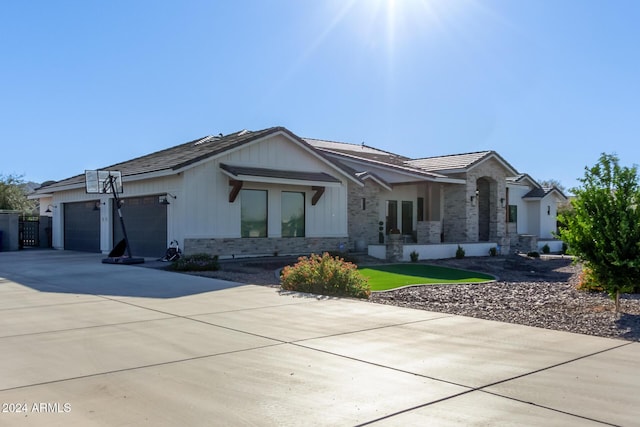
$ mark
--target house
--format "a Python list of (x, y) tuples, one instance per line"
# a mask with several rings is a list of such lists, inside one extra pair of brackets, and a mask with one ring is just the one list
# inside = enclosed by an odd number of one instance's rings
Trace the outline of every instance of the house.
[[(226, 257), (266, 255), (304, 254), (332, 250), (366, 251), (379, 258), (406, 259), (412, 250), (418, 251), (423, 259), (453, 256), (458, 244), (464, 245), (468, 255), (486, 255), (490, 247), (500, 246), (503, 252), (522, 243), (518, 236), (528, 236), (526, 244), (535, 245), (538, 238), (550, 238), (558, 200), (565, 198), (557, 189), (544, 189), (528, 176), (521, 174), (493, 151), (417, 159), (412, 159), (364, 145), (301, 138), (285, 128), (274, 127), (258, 131), (242, 131), (226, 135), (208, 136), (164, 150), (104, 168), (121, 172), (123, 181), (122, 212), (132, 250), (135, 256), (161, 257), (170, 241), (176, 239), (186, 253), (206, 252)], [(122, 236), (117, 209), (111, 194), (88, 194), (82, 174), (38, 188), (34, 197), (51, 212), (54, 248), (107, 253)]]

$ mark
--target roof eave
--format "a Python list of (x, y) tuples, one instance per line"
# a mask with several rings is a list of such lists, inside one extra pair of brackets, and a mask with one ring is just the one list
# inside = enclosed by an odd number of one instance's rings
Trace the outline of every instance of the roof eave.
[(374, 165), (381, 168), (385, 168), (394, 172), (417, 178), (421, 181), (436, 181), (444, 178), (429, 172), (416, 170), (412, 168), (414, 170), (409, 170), (406, 168), (379, 161), (372, 160), (344, 153), (340, 153), (329, 150), (319, 149), (330, 155), (346, 158), (355, 163), (367, 166)]

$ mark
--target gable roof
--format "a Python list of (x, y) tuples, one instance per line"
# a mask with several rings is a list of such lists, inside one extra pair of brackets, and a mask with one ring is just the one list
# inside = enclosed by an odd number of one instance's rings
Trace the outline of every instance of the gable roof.
[[(101, 168), (103, 170), (119, 170), (124, 178), (141, 174), (164, 171), (171, 172), (223, 152), (283, 129), (274, 127), (255, 132), (244, 130), (226, 135), (206, 136), (172, 147), (149, 154)], [(53, 182), (37, 190), (51, 190), (79, 184), (84, 185), (85, 175), (81, 174), (59, 181)]]
[(362, 144), (354, 144), (308, 138), (304, 138), (307, 142), (317, 149), (327, 152), (332, 152), (338, 154), (342, 154), (368, 160), (399, 166), (403, 166), (410, 158), (400, 155), (382, 150)]
[[(349, 174), (337, 164), (316, 151), (305, 141), (283, 127), (273, 127), (256, 131), (243, 130), (226, 135), (211, 135), (200, 138), (172, 147), (112, 165), (100, 169), (103, 170), (119, 170), (123, 178), (146, 174), (168, 175), (199, 162), (268, 136), (278, 133), (283, 133), (338, 170), (355, 180), (357, 179)], [(50, 183), (37, 189), (38, 194), (57, 190), (84, 187), (85, 177), (84, 173), (63, 180)]]
[(567, 198), (562, 191), (555, 186), (551, 187), (541, 187), (535, 188), (530, 191), (521, 198), (526, 199), (541, 199), (554, 192), (561, 198), (566, 200)]
[[(410, 174), (420, 179), (434, 181), (457, 183), (463, 183), (463, 181), (440, 174), (415, 167), (408, 163), (412, 160), (407, 157), (364, 145), (353, 144), (307, 138), (304, 138), (308, 143), (318, 150), (327, 154), (333, 159), (342, 165), (343, 169), (350, 170), (360, 179), (369, 178), (376, 178), (377, 181), (381, 179), (367, 169), (367, 167), (376, 166), (406, 174)], [(341, 160), (350, 160), (357, 163), (362, 164), (362, 169), (357, 170), (342, 163)], [(383, 183), (388, 186), (388, 183)]]
[(483, 162), (491, 158), (495, 158), (500, 163), (511, 173), (515, 175), (517, 171), (495, 151), (480, 151), (468, 153), (430, 157), (411, 160), (406, 162), (408, 165), (431, 172), (438, 172), (443, 174), (452, 173), (465, 172)]
[(541, 185), (534, 179), (528, 174), (524, 173), (522, 173), (512, 177), (507, 177), (507, 182), (509, 183), (527, 185), (531, 185), (535, 187), (541, 187)]

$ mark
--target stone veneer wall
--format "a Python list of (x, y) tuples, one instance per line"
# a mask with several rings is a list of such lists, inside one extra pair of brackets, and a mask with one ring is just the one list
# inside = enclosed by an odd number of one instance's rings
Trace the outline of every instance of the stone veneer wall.
[(457, 175), (452, 177), (466, 179), (466, 185), (448, 185), (444, 187), (445, 197), (443, 224), (444, 242), (478, 242), (479, 211), (478, 202), (471, 204), (470, 197), (475, 195), (479, 179), (484, 178), (490, 182), (489, 190), (479, 196), (489, 198), (490, 208), (490, 230), (489, 241), (501, 241), (509, 243), (503, 239), (507, 237), (506, 222), (506, 207), (502, 207), (499, 202), (500, 198), (506, 199), (506, 173), (504, 167), (494, 159), (490, 159), (473, 168), (465, 175)]
[(401, 235), (389, 235), (386, 246), (386, 253), (387, 261), (393, 262), (397, 262), (402, 261), (403, 255), (403, 244), (402, 240)]
[[(475, 193), (477, 180), (481, 178), (489, 179), (491, 187), (489, 191), (490, 203), (490, 230), (489, 241), (498, 241), (507, 236), (506, 223), (506, 201), (505, 208), (501, 206), (499, 200), (502, 198), (506, 200), (506, 172), (503, 166), (495, 159), (490, 159), (472, 169), (467, 174), (467, 187), (470, 195)], [(470, 215), (467, 219), (470, 232), (470, 241), (478, 241), (478, 213), (477, 206), (472, 206), (469, 202), (468, 206), (472, 207)], [(486, 196), (481, 194), (481, 197)]]
[(430, 244), (441, 243), (442, 225), (440, 221), (418, 221), (417, 226), (417, 244)]
[[(379, 221), (380, 216), (379, 212), (380, 200), (380, 187), (375, 183), (366, 179), (364, 188), (352, 182), (348, 183), (348, 228), (349, 240), (348, 249), (352, 250), (356, 249), (356, 241), (361, 240), (365, 245), (374, 244), (378, 244)], [(365, 210), (362, 209), (362, 199), (365, 198)]]
[(184, 252), (186, 256), (198, 253), (205, 253), (222, 257), (263, 256), (286, 255), (304, 255), (312, 253), (321, 253), (327, 251), (342, 251), (347, 249), (348, 239), (335, 237), (321, 238), (312, 238), (307, 238), (187, 238), (184, 242)]
[(458, 242), (467, 241), (466, 226), (467, 221), (468, 209), (466, 198), (466, 187), (462, 185), (446, 185), (444, 188), (444, 211), (442, 229), (443, 227), (444, 239), (445, 242)]

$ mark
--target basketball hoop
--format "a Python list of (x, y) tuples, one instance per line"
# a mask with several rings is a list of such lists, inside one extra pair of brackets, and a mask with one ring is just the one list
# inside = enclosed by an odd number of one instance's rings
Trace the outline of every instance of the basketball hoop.
[(117, 264), (135, 264), (144, 262), (144, 258), (134, 258), (132, 255), (121, 210), (121, 201), (117, 195), (123, 193), (122, 177), (120, 171), (100, 170), (85, 170), (85, 184), (86, 192), (90, 194), (113, 194), (113, 196), (119, 217), (124, 239), (114, 246), (113, 250), (109, 253), (108, 257), (102, 260), (103, 263)]

